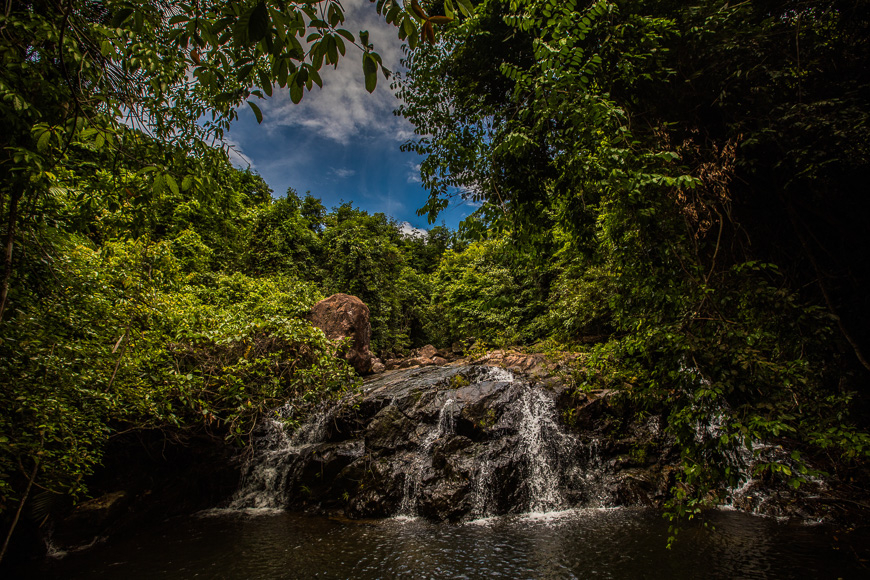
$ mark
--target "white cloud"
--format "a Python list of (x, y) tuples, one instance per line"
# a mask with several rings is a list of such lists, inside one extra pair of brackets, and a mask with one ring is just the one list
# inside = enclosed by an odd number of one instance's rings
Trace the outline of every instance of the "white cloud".
[(400, 225), (400, 232), (403, 236), (408, 237), (426, 237), (428, 232), (425, 229), (413, 227), (410, 223), (406, 221)]
[(407, 183), (423, 183), (420, 175), (421, 164), (417, 164), (409, 163), (410, 170), (407, 175)]
[(344, 179), (352, 176), (356, 174), (355, 170), (347, 168), (333, 168), (330, 172), (331, 174), (340, 179)]
[[(379, 74), (378, 86), (372, 95), (365, 91), (360, 49), (347, 43), (347, 53), (337, 68), (325, 67), (320, 72), (323, 82), (323, 89), (316, 88), (305, 94), (301, 103), (294, 105), (290, 99), (288, 89), (277, 90), (272, 98), (261, 103), (264, 116), (263, 124), (269, 132), (284, 126), (303, 127), (339, 143), (347, 144), (357, 137), (389, 135), (402, 142), (414, 134), (409, 122), (392, 114), (399, 102), (389, 87), (390, 81)], [(370, 40), (388, 69), (395, 70), (399, 68), (402, 54), (396, 28), (386, 23), (368, 0), (345, 0), (346, 27), (357, 37), (359, 30), (369, 30)]]

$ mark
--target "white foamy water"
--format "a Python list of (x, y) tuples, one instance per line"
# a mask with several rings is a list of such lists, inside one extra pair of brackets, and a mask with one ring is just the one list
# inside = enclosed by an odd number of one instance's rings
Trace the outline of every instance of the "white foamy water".
[(522, 414), (519, 430), (522, 451), (526, 459), (529, 470), (527, 481), (529, 492), (528, 512), (545, 512), (559, 511), (564, 505), (559, 476), (559, 454), (570, 452), (574, 445), (573, 438), (563, 432), (557, 420), (554, 400), (541, 390), (529, 388), (522, 395), (520, 409)]
[(249, 460), (244, 470), (241, 484), (230, 503), (228, 509), (236, 511), (255, 510), (281, 510), (285, 504), (288, 484), (292, 478), (292, 472), (296, 464), (295, 460), (303, 449), (324, 441), (327, 423), (334, 417), (335, 407), (312, 416), (291, 435), (287, 433), (285, 425), (280, 419), (287, 409), (281, 408), (276, 410), (276, 418), (267, 419), (262, 425), (263, 434), (255, 443), (256, 452)]
[(435, 443), (442, 438), (453, 433), (455, 421), (453, 416), (455, 400), (449, 397), (440, 409), (438, 419), (434, 427), (427, 433), (418, 452), (414, 454), (414, 458), (406, 474), (403, 487), (403, 496), (399, 508), (398, 514), (402, 516), (413, 517), (417, 514), (417, 501), (421, 491), (421, 481), (426, 462), (431, 460), (431, 450)]
[(482, 367), (483, 371), (481, 375), (475, 380), (478, 382), (493, 381), (513, 383), (515, 379), (514, 374), (509, 370), (499, 367), (486, 366)]

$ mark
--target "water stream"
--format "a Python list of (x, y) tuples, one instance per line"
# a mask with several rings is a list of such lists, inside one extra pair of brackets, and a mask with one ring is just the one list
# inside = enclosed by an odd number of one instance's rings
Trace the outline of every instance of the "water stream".
[[(238, 491), (226, 507), (169, 521), (143, 533), (20, 570), (20, 578), (228, 579), (291, 578), (701, 578), (870, 578), (867, 570), (825, 526), (793, 525), (736, 511), (711, 512), (704, 516), (715, 532), (695, 522), (688, 523), (675, 550), (665, 550), (668, 524), (656, 510), (633, 507), (610, 508), (614, 503), (614, 482), (626, 480), (606, 457), (606, 441), (567, 430), (560, 420), (553, 393), (496, 368), (412, 371), (370, 382), (361, 398), (348, 400), (317, 415), (292, 434), (284, 430), (280, 411), (261, 426), (254, 455), (247, 465)], [(354, 520), (293, 513), (301, 494), (304, 507), (335, 514), (371, 508), (391, 518)], [(427, 522), (435, 514), (454, 523)], [(644, 428), (655, 435), (659, 428), (654, 422)]]
[[(421, 502), (431, 500), (432, 489), (451, 477), (468, 480), (466, 520), (507, 512), (548, 512), (571, 507), (563, 492), (569, 478), (589, 487), (592, 480), (589, 467), (594, 465), (594, 454), (578, 454), (580, 442), (562, 428), (552, 394), (498, 367), (479, 367), (466, 372), (461, 381), (453, 382), (441, 373), (430, 372), (435, 378), (426, 382), (426, 373), (408, 374), (408, 383), (419, 382), (410, 394), (388, 382), (383, 399), (387, 405), (370, 422), (377, 424), (377, 416), (388, 414), (393, 422), (407, 418), (410, 425), (398, 437), (407, 439), (410, 445), (395, 453), (379, 455), (381, 462), (389, 460), (401, 482), (401, 489), (396, 508), (384, 515), (421, 516)], [(306, 472), (304, 465), (329, 445), (330, 434), (327, 427), (340, 413), (341, 403), (314, 416), (293, 434), (284, 433), (280, 417), (266, 421), (257, 442), (255, 455), (246, 467), (242, 483), (230, 506), (234, 509), (286, 507)], [(451, 457), (450, 474), (439, 473), (435, 465), (435, 453), (451, 442), (475, 451)], [(462, 416), (467, 405), (484, 407), (477, 425), (466, 417), (466, 434), (457, 435), (457, 418)], [(371, 452), (371, 436), (356, 435), (359, 445), (350, 448), (357, 458)], [(480, 431), (468, 434), (469, 423)], [(376, 392), (380, 384), (375, 382), (368, 388)], [(584, 461), (583, 469), (574, 461), (578, 457)], [(430, 420), (427, 409), (437, 410)], [(418, 400), (415, 404), (408, 403), (409, 397)]]
[(530, 388), (524, 391), (521, 400), (522, 419), (519, 427), (520, 441), (528, 466), (527, 484), (529, 491), (528, 512), (548, 512), (563, 509), (565, 503), (561, 493), (560, 468), (560, 457), (568, 457), (573, 454), (574, 440), (564, 432), (558, 423), (553, 400), (542, 391)]
[(427, 462), (431, 463), (431, 451), (436, 441), (454, 432), (454, 412), (455, 400), (449, 397), (440, 409), (436, 423), (425, 435), (418, 451), (414, 454), (406, 473), (403, 488), (403, 494), (397, 515), (412, 517), (417, 516), (417, 502), (421, 492), (424, 470)]

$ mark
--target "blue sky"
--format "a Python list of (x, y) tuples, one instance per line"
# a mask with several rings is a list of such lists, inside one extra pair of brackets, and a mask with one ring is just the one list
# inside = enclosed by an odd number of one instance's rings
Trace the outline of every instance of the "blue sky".
[[(425, 217), (416, 216), (415, 211), (425, 203), (428, 194), (420, 185), (419, 164), (422, 158), (411, 152), (401, 153), (400, 145), (413, 136), (413, 125), (392, 114), (398, 102), (385, 79), (380, 75), (377, 90), (371, 95), (364, 90), (360, 51), (350, 46), (346, 58), (337, 69), (329, 67), (321, 72), (324, 86), (307, 93), (300, 104), (293, 105), (286, 90), (275, 90), (272, 98), (258, 102), (265, 118), (259, 126), (247, 105), (240, 109), (240, 117), (225, 138), (232, 147), (231, 158), (238, 167), (249, 166), (264, 178), (279, 197), (291, 186), (302, 196), (308, 190), (330, 208), (344, 200), (370, 212), (383, 212), (416, 228), (430, 228)], [(355, 34), (367, 28), (371, 40), (387, 67), (394, 70), (400, 69), (401, 47), (395, 28), (384, 23), (368, 0), (345, 0), (346, 28)], [(458, 201), (441, 214), (437, 220), (453, 228), (475, 208)]]

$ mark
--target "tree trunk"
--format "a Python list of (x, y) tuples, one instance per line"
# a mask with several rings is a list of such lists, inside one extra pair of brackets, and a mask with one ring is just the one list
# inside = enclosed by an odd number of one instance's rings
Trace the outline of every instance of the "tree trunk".
[(2, 563), (3, 558), (8, 548), (11, 538), (19, 520), (25, 504), (28, 498), (37, 474), (39, 467), (39, 458), (37, 458), (29, 478), (25, 492), (21, 499), (17, 510), (6, 536), (2, 549), (0, 549), (0, 563)]
[(7, 230), (5, 242), (5, 251), (4, 270), (2, 286), (0, 290), (0, 326), (3, 323), (12, 273), (13, 261), (13, 249), (20, 193), (16, 192), (12, 192), (10, 197)]

